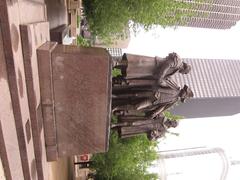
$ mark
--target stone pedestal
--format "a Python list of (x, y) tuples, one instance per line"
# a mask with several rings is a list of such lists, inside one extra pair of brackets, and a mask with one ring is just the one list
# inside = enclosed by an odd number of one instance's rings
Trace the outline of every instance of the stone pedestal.
[(41, 95), (44, 122), (47, 156), (48, 161), (55, 160), (59, 157), (89, 153), (106, 152), (108, 148), (111, 99), (111, 62), (109, 54), (105, 49), (99, 48), (82, 48), (75, 46), (69, 46), (59, 45), (49, 42), (39, 48), (37, 53), (38, 57)]
[[(52, 1), (36, 0), (32, 1), (26, 0), (11, 1), (7, 0), (0, 0), (0, 157), (6, 179), (13, 180), (43, 180), (48, 179), (51, 164), (47, 162), (46, 158), (45, 145), (42, 116), (42, 111), (40, 97), (40, 92), (38, 74), (38, 66), (36, 50), (39, 46), (50, 40), (49, 35), (49, 25), (46, 19), (51, 20), (51, 27), (55, 27), (61, 24), (65, 24), (67, 11), (62, 2), (56, 0)], [(51, 18), (47, 18), (47, 14), (45, 2), (49, 4), (48, 8)]]
[(63, 42), (64, 37), (68, 34), (69, 34), (69, 25), (61, 25), (57, 27), (50, 30), (50, 37), (51, 41), (54, 41), (59, 43), (60, 44), (64, 43)]
[[(48, 173), (44, 166), (48, 167), (44, 156), (45, 152), (40, 151), (44, 148), (44, 139), (41, 144), (39, 131), (35, 129), (36, 116), (41, 117), (41, 113), (33, 114), (38, 110), (34, 109), (38, 106), (31, 107), (32, 103), (30, 99), (36, 99), (41, 96), (37, 94), (36, 88), (38, 83), (35, 79), (37, 74), (35, 70), (36, 56), (35, 46), (39, 43), (45, 42), (47, 39), (42, 38), (47, 36), (36, 36), (28, 34), (32, 41), (22, 41), (23, 35), (20, 31), (20, 25), (28, 25), (46, 21), (46, 7), (43, 0), (33, 1), (13, 1), (1, 0), (0, 5), (0, 90), (1, 97), (0, 102), (0, 154), (2, 161), (6, 179), (44, 179)], [(30, 28), (34, 29), (35, 25), (31, 25)], [(41, 35), (45, 32), (38, 31)], [(34, 92), (29, 91), (34, 87)], [(24, 63), (26, 59), (29, 63)], [(25, 51), (24, 47), (29, 48)], [(42, 153), (42, 156), (38, 156)]]
[(35, 23), (23, 25), (20, 25), (21, 38), (23, 51), (23, 59), (25, 71), (26, 83), (28, 98), (30, 117), (29, 129), (33, 129), (28, 134), (32, 135), (36, 165), (37, 170), (39, 179), (47, 179), (47, 168), (48, 166), (46, 160), (46, 153), (44, 143), (45, 145), (43, 126), (42, 110), (40, 100), (39, 76), (38, 69), (38, 65), (36, 49), (49, 40), (49, 22), (41, 22), (39, 23)]

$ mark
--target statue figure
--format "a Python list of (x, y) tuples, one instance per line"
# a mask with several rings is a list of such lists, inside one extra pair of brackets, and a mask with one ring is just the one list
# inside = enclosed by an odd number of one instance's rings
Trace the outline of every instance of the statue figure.
[(159, 138), (163, 137), (169, 128), (173, 127), (174, 128), (178, 126), (178, 122), (175, 120), (171, 120), (165, 117), (161, 114), (159, 114), (155, 119), (151, 118), (141, 117), (134, 119), (130, 118), (130, 120), (128, 120), (125, 116), (125, 121), (119, 122), (121, 123), (113, 124), (112, 123), (111, 128), (118, 131), (120, 139), (121, 138), (126, 138), (135, 136), (141, 134), (146, 133), (149, 140), (156, 140)]
[(193, 91), (186, 85), (182, 88), (177, 85), (171, 78), (172, 75), (178, 72), (182, 74), (186, 74), (192, 69), (189, 65), (181, 60), (181, 58), (175, 53), (171, 53), (165, 58), (140, 56), (138, 55), (124, 54), (121, 61), (116, 61), (114, 68), (120, 69), (122, 74), (114, 79), (113, 77), (112, 100), (112, 113), (118, 114), (119, 122), (112, 125), (112, 129), (117, 129), (121, 138), (131, 137), (139, 134), (146, 133), (149, 140), (155, 140), (162, 136), (166, 133), (168, 128), (177, 126), (177, 121), (172, 121), (163, 116), (163, 112), (179, 102), (185, 102), (186, 99), (193, 97)]
[[(182, 60), (176, 53), (171, 53), (165, 58), (161, 58), (156, 56), (155, 58), (151, 57), (143, 56), (128, 54), (124, 54), (122, 57), (122, 61), (118, 62), (115, 66), (115, 68), (117, 68), (121, 69), (122, 75), (122, 81), (126, 81), (131, 84), (144, 84), (147, 82), (151, 84), (155, 83), (157, 81), (160, 85), (163, 80), (168, 78), (175, 73), (178, 72), (182, 74), (187, 74), (191, 70), (191, 66), (184, 62)], [(144, 83), (142, 82), (140, 81), (144, 81)]]
[(126, 112), (129, 111), (135, 111), (144, 112), (147, 116), (154, 117), (158, 114), (168, 109), (176, 103), (180, 101), (184, 103), (186, 99), (193, 97), (193, 93), (190, 88), (186, 84), (182, 89), (171, 80), (165, 80), (165, 86), (163, 87), (159, 85), (151, 86), (153, 85), (132, 85), (119, 87), (118, 89), (113, 90), (113, 97), (112, 102), (113, 108), (113, 112), (120, 111)]

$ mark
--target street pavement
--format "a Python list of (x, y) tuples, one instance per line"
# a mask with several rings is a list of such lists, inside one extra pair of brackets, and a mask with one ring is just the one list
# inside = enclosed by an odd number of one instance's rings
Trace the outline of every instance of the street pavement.
[(70, 158), (62, 158), (57, 161), (49, 163), (49, 174), (48, 179), (51, 180), (72, 180), (73, 178), (73, 160)]
[(4, 173), (4, 172), (2, 164), (1, 157), (0, 160), (0, 180), (6, 180)]

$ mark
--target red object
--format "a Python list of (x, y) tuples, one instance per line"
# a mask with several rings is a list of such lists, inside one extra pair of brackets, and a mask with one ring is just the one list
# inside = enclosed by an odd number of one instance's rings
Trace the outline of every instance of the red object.
[(80, 160), (83, 161), (89, 161), (89, 155), (87, 154), (82, 154), (84, 155), (80, 155)]

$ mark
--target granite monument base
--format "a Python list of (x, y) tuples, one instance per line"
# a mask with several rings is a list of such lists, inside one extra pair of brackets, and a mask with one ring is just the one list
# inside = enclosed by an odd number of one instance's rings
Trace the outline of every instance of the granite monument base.
[[(36, 106), (32, 106), (32, 99), (38, 99), (39, 95), (38, 96), (35, 86), (39, 83), (34, 79), (37, 78), (35, 69), (36, 57), (36, 51), (33, 49), (47, 40), (47, 34), (44, 34), (46, 31), (42, 32), (35, 37), (32, 35), (28, 37), (33, 41), (27, 41), (27, 45), (20, 28), (23, 25), (27, 25), (33, 30), (33, 26), (39, 22), (47, 22), (46, 9), (44, 0), (32, 1), (13, 1), (1, 0), (0, 5), (0, 95), (1, 93), (0, 102), (0, 155), (6, 179), (12, 180), (19, 179), (26, 179), (37, 180), (47, 179), (48, 169), (48, 164), (45, 157), (44, 146), (43, 132), (42, 130), (34, 128), (40, 124), (36, 124), (41, 117), (41, 109)], [(33, 86), (34, 87), (34, 92), (30, 92)], [(37, 105), (38, 100), (33, 103)], [(26, 51), (25, 47), (30, 47)], [(33, 85), (31, 80), (35, 81)], [(49, 30), (47, 25), (47, 31)], [(33, 109), (37, 107), (39, 109)]]
[(82, 48), (75, 46), (69, 46), (61, 45), (51, 42), (47, 42), (37, 50), (39, 70), (40, 82), (41, 99), (43, 115), (43, 121), (46, 145), (47, 158), (50, 162), (61, 157), (90, 153), (106, 152), (108, 149), (111, 97), (111, 60), (107, 51), (102, 48)]

